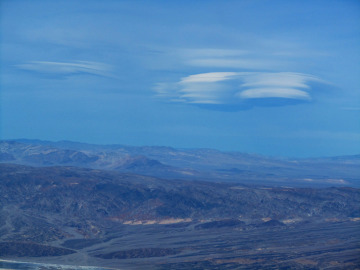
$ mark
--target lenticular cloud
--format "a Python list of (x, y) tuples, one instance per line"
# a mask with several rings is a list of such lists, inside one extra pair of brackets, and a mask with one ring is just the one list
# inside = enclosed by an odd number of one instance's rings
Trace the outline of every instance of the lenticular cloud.
[(157, 96), (171, 102), (177, 102), (189, 104), (207, 105), (213, 105), (208, 108), (216, 108), (220, 109), (228, 106), (239, 110), (256, 106), (277, 106), (308, 102), (312, 100), (311, 91), (311, 86), (313, 82), (324, 83), (318, 78), (307, 74), (284, 72), (273, 73), (267, 72), (213, 72), (207, 73), (196, 74), (181, 78), (177, 83), (166, 83), (158, 84), (155, 88)]

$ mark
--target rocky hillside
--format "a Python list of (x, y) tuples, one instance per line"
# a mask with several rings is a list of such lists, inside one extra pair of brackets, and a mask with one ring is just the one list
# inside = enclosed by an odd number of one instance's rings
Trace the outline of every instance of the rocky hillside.
[[(295, 221), (337, 219), (341, 220), (359, 217), (360, 194), (358, 189), (348, 188), (335, 188), (319, 189), (252, 187), (204, 182), (172, 181), (137, 175), (69, 167), (53, 167), (37, 168), (18, 165), (1, 164), (0, 167), (1, 239), (6, 240), (10, 239), (19, 241), (30, 240), (45, 242), (69, 237), (74, 233), (88, 237), (92, 237), (106, 232), (106, 228), (114, 223), (127, 224), (144, 224), (190, 222), (202, 223), (217, 220), (237, 220), (247, 223), (256, 224), (275, 220), (284, 224)], [(232, 226), (232, 222), (210, 223), (199, 228), (209, 226)]]

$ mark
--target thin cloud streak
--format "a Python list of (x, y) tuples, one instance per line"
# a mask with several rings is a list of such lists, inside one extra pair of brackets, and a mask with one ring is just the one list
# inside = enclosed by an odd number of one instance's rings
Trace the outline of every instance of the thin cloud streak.
[(191, 75), (187, 77), (181, 79), (180, 83), (184, 84), (191, 83), (216, 82), (226, 80), (233, 76), (237, 75), (239, 73), (233, 72), (214, 72), (210, 73), (207, 73)]
[(286, 65), (279, 60), (247, 59), (242, 59), (240, 58), (236, 59), (214, 58), (202, 58), (200, 59), (194, 59), (186, 61), (186, 65), (187, 64), (191, 66), (204, 67), (227, 68), (232, 68), (255, 69), (270, 69), (282, 67)]
[(28, 71), (36, 72), (42, 74), (66, 76), (80, 74), (88, 74), (107, 77), (114, 77), (110, 72), (111, 68), (109, 65), (97, 62), (84, 61), (68, 62), (63, 62), (41, 61), (32, 61), (27, 63), (16, 65), (17, 68)]
[(207, 48), (197, 49), (185, 49), (174, 51), (186, 65), (196, 67), (230, 68), (250, 70), (273, 70), (283, 69), (288, 67), (291, 61), (290, 57), (284, 57), (274, 56), (271, 49), (263, 47), (255, 42), (254, 46), (243, 49), (211, 49)]
[(291, 88), (274, 88), (268, 87), (266, 88), (257, 88), (245, 90), (239, 93), (238, 96), (241, 98), (247, 99), (258, 98), (280, 98), (299, 99), (306, 99), (304, 100), (310, 99), (310, 95), (307, 92)]
[(309, 85), (306, 84), (307, 81), (321, 81), (314, 76), (298, 73), (280, 72), (278, 73), (262, 73), (254, 74), (245, 78), (245, 83), (241, 85), (244, 87), (274, 86), (280, 87), (288, 87), (305, 88), (309, 89)]

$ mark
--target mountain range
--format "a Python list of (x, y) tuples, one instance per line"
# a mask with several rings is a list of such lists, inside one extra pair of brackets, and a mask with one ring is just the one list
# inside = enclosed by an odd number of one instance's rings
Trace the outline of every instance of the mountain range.
[(268, 157), (259, 155), (234, 152), (223, 152), (211, 149), (177, 149), (169, 147), (140, 147), (117, 145), (96, 145), (64, 141), (56, 142), (33, 140), (10, 140), (0, 142), (0, 162), (12, 163), (35, 166), (73, 166), (96, 169), (111, 170), (135, 173), (157, 177), (177, 179), (189, 179), (196, 180), (236, 182), (252, 184), (261, 184), (301, 186), (360, 186), (358, 179), (360, 174), (360, 155), (305, 159), (291, 159)]
[[(63, 141), (57, 142), (22, 140), (8, 140), (0, 142), (0, 259), (25, 261), (36, 269), (52, 269), (45, 265), (62, 264), (65, 270), (66, 265), (118, 269), (356, 269), (360, 266), (359, 227), (360, 217), (359, 156), (347, 156), (312, 159), (288, 159), (206, 149), (178, 149), (167, 147), (136, 147), (117, 145), (95, 145)], [(0, 261), (0, 267), (13, 267), (9, 263)]]

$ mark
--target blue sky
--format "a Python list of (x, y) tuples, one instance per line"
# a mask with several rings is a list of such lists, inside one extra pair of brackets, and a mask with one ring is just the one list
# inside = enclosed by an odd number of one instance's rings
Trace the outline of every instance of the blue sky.
[(2, 139), (27, 138), (50, 140), (69, 140), (103, 144), (160, 145), (189, 148), (201, 147), (278, 156), (306, 157), (356, 154), (360, 152), (360, 1), (268, 1), (264, 0), (234, 1), (23, 1), (2, 0), (1, 5), (1, 134)]

